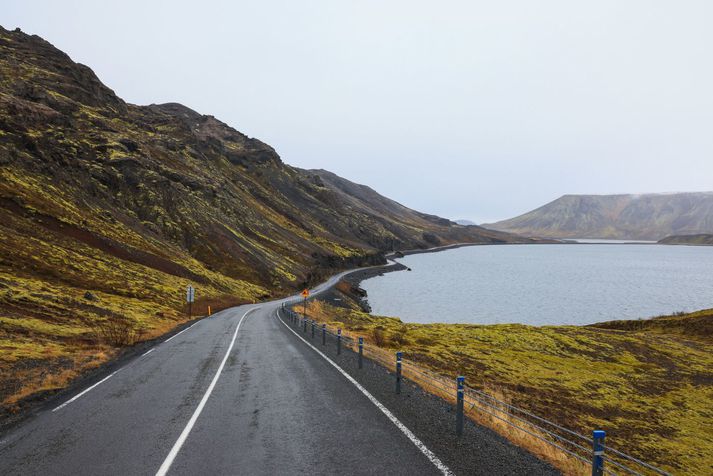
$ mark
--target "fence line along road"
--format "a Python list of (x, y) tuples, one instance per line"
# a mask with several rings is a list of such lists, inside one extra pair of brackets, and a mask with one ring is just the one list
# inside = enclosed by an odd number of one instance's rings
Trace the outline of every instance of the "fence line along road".
[(294, 310), (295, 301), (282, 304), (286, 322), (327, 347), (326, 335), (332, 336), (336, 342), (335, 351), (338, 355), (345, 348), (358, 353), (358, 368), (362, 368), (364, 359), (385, 368), (395, 376), (394, 392), (400, 393), (402, 379), (408, 379), (430, 393), (456, 405), (454, 431), (457, 435), (461, 435), (465, 415), (474, 420), (494, 419), (509, 428), (533, 438), (581, 466), (582, 470), (591, 468), (592, 476), (628, 474), (641, 476), (654, 475), (671, 476), (667, 472), (606, 444), (606, 432), (600, 429), (594, 429), (591, 436), (587, 436), (504, 401), (486, 392), (467, 386), (463, 375), (451, 380), (426, 369), (403, 357), (403, 352), (391, 353), (379, 347), (365, 344), (363, 336), (354, 337), (344, 334), (341, 329), (309, 319)]

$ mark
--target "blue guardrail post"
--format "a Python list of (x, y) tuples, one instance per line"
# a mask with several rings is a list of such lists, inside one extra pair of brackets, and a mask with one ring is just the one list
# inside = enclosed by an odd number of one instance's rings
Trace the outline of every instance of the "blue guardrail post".
[(322, 324), (322, 344), (323, 346), (326, 345), (326, 324)]
[(397, 352), (396, 355), (396, 394), (401, 394), (401, 386), (402, 364), (402, 352)]
[(358, 347), (359, 345), (358, 352), (358, 368), (361, 369), (363, 368), (363, 337), (359, 337), (358, 340)]
[(341, 345), (342, 335), (342, 331), (343, 330), (339, 329), (337, 331), (337, 355), (341, 354)]
[(457, 376), (457, 395), (456, 418), (456, 432), (457, 436), (461, 436), (463, 432), (464, 406), (464, 376)]
[(592, 472), (592, 476), (604, 476), (604, 446), (606, 433), (602, 430), (593, 430), (593, 449)]

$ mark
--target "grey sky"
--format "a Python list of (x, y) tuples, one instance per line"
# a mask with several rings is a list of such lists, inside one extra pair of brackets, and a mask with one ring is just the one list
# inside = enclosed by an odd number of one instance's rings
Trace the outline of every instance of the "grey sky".
[(0, 24), (42, 36), (79, 62), (89, 65), (105, 83), (130, 103), (144, 104), (176, 101), (217, 118), (274, 146), (285, 162), (305, 168), (326, 168), (417, 209), (453, 218), (468, 218), (480, 222), (514, 216), (566, 193), (605, 193), (713, 190), (713, 2), (707, 1), (430, 1), (306, 1), (202, 2), (127, 0), (121, 2), (2, 0)]

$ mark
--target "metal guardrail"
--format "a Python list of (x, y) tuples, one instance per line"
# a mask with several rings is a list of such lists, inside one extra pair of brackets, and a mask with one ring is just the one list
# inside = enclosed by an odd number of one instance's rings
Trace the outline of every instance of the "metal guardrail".
[(364, 358), (394, 373), (395, 379), (395, 394), (401, 393), (402, 380), (405, 378), (421, 386), (424, 390), (448, 401), (454, 401), (456, 405), (455, 433), (460, 437), (463, 432), (464, 416), (492, 418), (555, 449), (565, 455), (591, 468), (592, 476), (628, 474), (640, 476), (656, 475), (671, 476), (670, 473), (605, 444), (606, 434), (604, 430), (594, 429), (591, 436), (587, 436), (504, 401), (486, 392), (465, 385), (465, 377), (459, 376), (454, 379), (448, 379), (404, 358), (402, 352), (390, 353), (379, 347), (366, 345), (362, 336), (355, 339), (342, 333), (342, 329), (308, 319), (293, 310), (291, 306), (297, 302), (282, 304), (288, 322), (305, 333), (310, 329), (312, 340), (321, 335), (321, 345), (326, 346), (326, 335), (332, 336), (336, 342), (336, 354), (340, 354), (344, 346), (358, 354), (358, 369), (363, 368)]

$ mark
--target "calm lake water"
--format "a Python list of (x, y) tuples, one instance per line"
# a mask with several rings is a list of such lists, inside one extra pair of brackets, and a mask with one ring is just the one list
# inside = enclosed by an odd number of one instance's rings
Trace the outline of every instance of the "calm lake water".
[(413, 255), (397, 260), (413, 270), (390, 273), (364, 281), (361, 286), (366, 290), (373, 314), (399, 317), (406, 322), (431, 323), (519, 323), (535, 325), (586, 324), (616, 319), (630, 319), (713, 307), (713, 247), (621, 244), (573, 244), (569, 245), (506, 245), (466, 247), (433, 253)]

